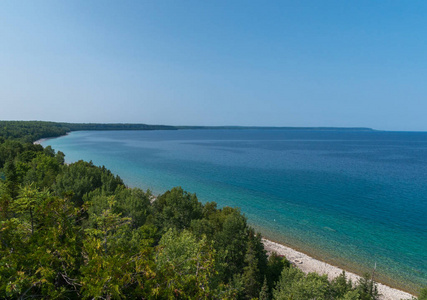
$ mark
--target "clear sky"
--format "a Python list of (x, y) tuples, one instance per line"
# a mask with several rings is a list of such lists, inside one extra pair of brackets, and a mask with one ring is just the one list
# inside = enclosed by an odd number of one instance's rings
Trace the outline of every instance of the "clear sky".
[(362, 126), (388, 130), (427, 130), (427, 1), (250, 1), (161, 1), (13, 1), (0, 1), (0, 120), (42, 120), (76, 122), (122, 122), (179, 125), (326, 126)]

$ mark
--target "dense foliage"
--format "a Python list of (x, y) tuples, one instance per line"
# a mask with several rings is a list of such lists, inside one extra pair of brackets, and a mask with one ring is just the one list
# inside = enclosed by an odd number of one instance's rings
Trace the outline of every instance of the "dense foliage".
[(6, 139), (10, 139), (19, 140), (25, 142), (32, 142), (39, 139), (44, 138), (55, 137), (63, 135), (70, 131), (71, 129), (59, 123), (38, 121), (0, 121), (0, 141), (4, 141)]
[(268, 257), (258, 234), (248, 225), (246, 219), (237, 208), (218, 208), (215, 203), (200, 204), (195, 194), (191, 194), (178, 187), (154, 198), (150, 191), (126, 187), (121, 179), (104, 167), (98, 167), (89, 162), (80, 161), (69, 165), (64, 164), (64, 154), (29, 142), (37, 138), (56, 135), (64, 128), (48, 122), (22, 124), (10, 122), (5, 127), (3, 122), (0, 143), (0, 299), (54, 298), (61, 299), (99, 298), (104, 299), (134, 298), (149, 299), (377, 299), (376, 284), (368, 277), (353, 285), (343, 274), (331, 282), (325, 277), (313, 273), (306, 275), (294, 267), (284, 258), (273, 254)]

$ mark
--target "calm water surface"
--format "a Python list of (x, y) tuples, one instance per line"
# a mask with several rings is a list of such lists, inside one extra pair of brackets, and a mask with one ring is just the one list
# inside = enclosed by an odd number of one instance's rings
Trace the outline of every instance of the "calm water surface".
[(121, 176), (128, 185), (152, 190), (157, 195), (177, 185), (196, 193), (202, 202), (215, 201), (221, 206), (238, 206), (248, 218), (250, 223), (267, 237), (304, 251), (311, 255), (356, 272), (372, 271), (373, 266), (377, 263), (377, 273), (381, 280), (392, 285), (412, 291), (427, 285), (427, 133), (399, 132), (291, 131), (287, 130), (182, 130), (178, 131), (111, 131), (73, 132), (67, 136), (42, 142), (44, 146), (49, 145), (66, 153), (66, 162), (74, 162), (81, 159), (105, 166)]

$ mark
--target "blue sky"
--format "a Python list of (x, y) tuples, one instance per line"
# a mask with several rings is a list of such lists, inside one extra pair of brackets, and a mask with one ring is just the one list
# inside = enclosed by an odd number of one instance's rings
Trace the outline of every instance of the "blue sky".
[(0, 120), (43, 120), (77, 122), (122, 122), (179, 125), (330, 126), (362, 126), (388, 130), (427, 130), (427, 1), (177, 1), (0, 1)]

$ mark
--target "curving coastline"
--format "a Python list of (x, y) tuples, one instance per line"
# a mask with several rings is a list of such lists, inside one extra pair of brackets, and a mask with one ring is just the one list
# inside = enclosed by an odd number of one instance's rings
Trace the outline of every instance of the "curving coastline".
[(42, 143), (50, 139), (51, 138), (43, 138), (38, 140), (37, 140), (32, 143), (35, 145), (41, 145), (41, 143)]
[(70, 134), (70, 132), (68, 132), (63, 135), (53, 137), (43, 138), (37, 140), (32, 143), (35, 145), (42, 145), (43, 142), (53, 139), (57, 138), (64, 137)]
[[(268, 253), (275, 252), (278, 254), (285, 256), (290, 262), (301, 270), (306, 273), (315, 272), (322, 275), (326, 274), (330, 280), (336, 277), (342, 273), (343, 269), (337, 267), (309, 256), (303, 253), (283, 245), (264, 238), (262, 239), (265, 249)], [(391, 300), (410, 299), (414, 296), (408, 293), (388, 286), (380, 283), (377, 283), (380, 299), (385, 300)], [(354, 283), (361, 277), (353, 273), (346, 271), (347, 278), (350, 278)]]

